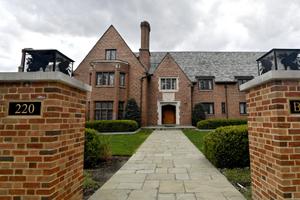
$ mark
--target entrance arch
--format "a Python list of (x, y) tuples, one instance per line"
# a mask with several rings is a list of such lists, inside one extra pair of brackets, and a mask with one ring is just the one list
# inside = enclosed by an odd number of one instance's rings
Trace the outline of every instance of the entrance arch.
[(162, 124), (176, 124), (176, 106), (174, 105), (163, 105), (162, 108)]

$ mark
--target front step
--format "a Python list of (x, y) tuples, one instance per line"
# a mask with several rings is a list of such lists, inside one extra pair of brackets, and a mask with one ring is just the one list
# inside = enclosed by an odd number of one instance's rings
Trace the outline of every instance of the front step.
[(175, 130), (190, 129), (196, 129), (196, 127), (192, 126), (184, 126), (168, 125), (164, 125), (160, 126), (152, 126), (142, 127), (147, 129), (162, 130)]

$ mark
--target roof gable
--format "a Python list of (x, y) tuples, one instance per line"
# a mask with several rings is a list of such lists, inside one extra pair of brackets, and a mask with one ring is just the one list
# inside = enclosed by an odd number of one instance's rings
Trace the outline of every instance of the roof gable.
[(166, 60), (169, 59), (170, 59), (171, 62), (174, 63), (174, 64), (184, 75), (187, 79), (187, 80), (191, 82), (191, 81), (184, 71), (182, 69), (175, 60), (170, 53), (166, 53), (162, 60), (161, 61), (158, 65), (153, 72), (154, 75), (156, 71), (160, 68), (164, 66), (164, 62), (168, 61)]
[[(129, 56), (137, 62), (142, 67), (145, 72), (147, 70), (146, 69), (142, 63), (139, 60), (130, 48), (120, 34), (112, 24), (104, 33), (91, 49), (85, 57), (78, 66), (75, 71), (89, 63), (94, 60), (101, 59), (105, 59), (105, 49), (110, 49), (109, 48), (107, 44), (111, 44), (111, 48), (116, 48), (116, 46), (120, 47), (125, 51), (127, 52), (127, 57), (120, 60), (127, 60)], [(117, 54), (117, 58), (119, 59), (118, 56)]]

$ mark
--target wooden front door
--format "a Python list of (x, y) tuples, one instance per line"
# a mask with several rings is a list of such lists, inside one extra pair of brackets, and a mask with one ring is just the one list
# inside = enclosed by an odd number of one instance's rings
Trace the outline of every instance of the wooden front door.
[(162, 124), (176, 124), (176, 107), (172, 105), (164, 105), (166, 106), (162, 106)]

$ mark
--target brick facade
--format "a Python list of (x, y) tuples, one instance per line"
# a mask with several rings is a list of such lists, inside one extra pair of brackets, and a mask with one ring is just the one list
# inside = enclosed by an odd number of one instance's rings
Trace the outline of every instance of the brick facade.
[[(122, 38), (115, 28), (112, 25), (99, 40), (83, 60), (75, 71), (75, 77), (80, 80), (90, 85), (90, 79), (93, 89), (89, 99), (90, 105), (89, 111), (91, 119), (94, 119), (95, 101), (114, 101), (114, 116), (117, 116), (118, 111), (117, 108), (118, 101), (125, 100), (125, 104), (129, 98), (134, 98), (140, 107), (142, 104), (142, 119), (147, 119), (146, 115), (147, 103), (141, 104), (142, 94), (142, 85), (144, 84), (141, 80), (142, 77), (146, 75), (146, 68), (141, 63)], [(96, 79), (95, 74), (103, 71), (122, 71), (126, 73), (126, 84), (125, 88), (119, 88), (116, 84), (111, 87), (97, 87), (95, 83)], [(116, 60), (105, 60), (105, 49), (116, 49)], [(90, 62), (96, 62), (95, 67), (91, 67)], [(117, 75), (115, 75), (115, 83), (118, 83)], [(115, 68), (118, 64), (122, 67), (119, 69)], [(142, 124), (147, 124), (144, 120)]]
[[(247, 115), (240, 114), (239, 107), (239, 102), (246, 102), (244, 93), (239, 91), (237, 82), (230, 82), (214, 83), (214, 89), (211, 91), (199, 91), (197, 82), (192, 82), (170, 55), (166, 56), (166, 61), (160, 63), (154, 74), (150, 73), (151, 63), (150, 65), (151, 52), (149, 52), (149, 42), (150, 26), (148, 22), (141, 22), (141, 47), (138, 55), (132, 52), (115, 28), (112, 26), (107, 30), (87, 55), (75, 71), (75, 77), (84, 82), (92, 85), (93, 89), (87, 104), (88, 119), (95, 120), (95, 102), (102, 101), (108, 101), (113, 102), (113, 119), (117, 119), (118, 113), (118, 102), (121, 101), (126, 103), (129, 98), (134, 98), (141, 109), (142, 117), (142, 126), (153, 125), (159, 125), (161, 120), (159, 118), (161, 110), (158, 107), (158, 102), (162, 101), (162, 94), (158, 88), (159, 77), (163, 77), (173, 76), (178, 77), (179, 86), (180, 91), (175, 93), (175, 101), (180, 103), (177, 104), (179, 110), (179, 125), (191, 125), (191, 118), (192, 108), (196, 103), (207, 102), (213, 102), (215, 113), (211, 115), (207, 115), (208, 118), (245, 118)], [(115, 78), (114, 85), (106, 87), (96, 85), (96, 72), (115, 72)], [(105, 57), (105, 50), (116, 49), (116, 60), (107, 60)], [(118, 76), (120, 72), (126, 73), (126, 85), (123, 89), (118, 86), (119, 81)], [(226, 113), (222, 113), (221, 106), (222, 101), (226, 104)], [(202, 74), (194, 74), (197, 76)], [(117, 65), (121, 67), (116, 68)]]
[(300, 118), (299, 114), (294, 115), (290, 114), (289, 99), (299, 99), (300, 95), (300, 84), (299, 80), (273, 80), (271, 81), (249, 89), (247, 93), (247, 100), (249, 116), (248, 118), (249, 136), (249, 142), (251, 166), (252, 186), (252, 195), (254, 200), (285, 199), (300, 199), (300, 167), (299, 169), (300, 159), (299, 149), (300, 139), (299, 135), (300, 131)]
[[(154, 125), (161, 124), (161, 119), (159, 122), (159, 113), (158, 108), (160, 103), (167, 104), (171, 104), (176, 102), (178, 104), (178, 110), (180, 118), (178, 123), (181, 125), (191, 125), (191, 87), (192, 85), (190, 81), (182, 71), (171, 56), (170, 54), (167, 54), (155, 71), (149, 82), (149, 91), (148, 96), (149, 102), (148, 104), (150, 109), (148, 111), (148, 125)], [(159, 86), (159, 82), (161, 77), (176, 77), (178, 82), (178, 91), (174, 92), (166, 92), (160, 91)], [(169, 95), (174, 95), (174, 98), (169, 98), (165, 100), (163, 96), (167, 93)]]
[[(0, 82), (0, 187), (0, 199), (10, 200), (21, 199), (25, 200), (58, 199), (82, 199), (83, 167), (84, 133), (86, 92), (57, 82), (23, 82), (18, 81), (7, 83)], [(42, 115), (38, 116), (20, 117), (8, 116), (8, 101), (42, 101)]]

